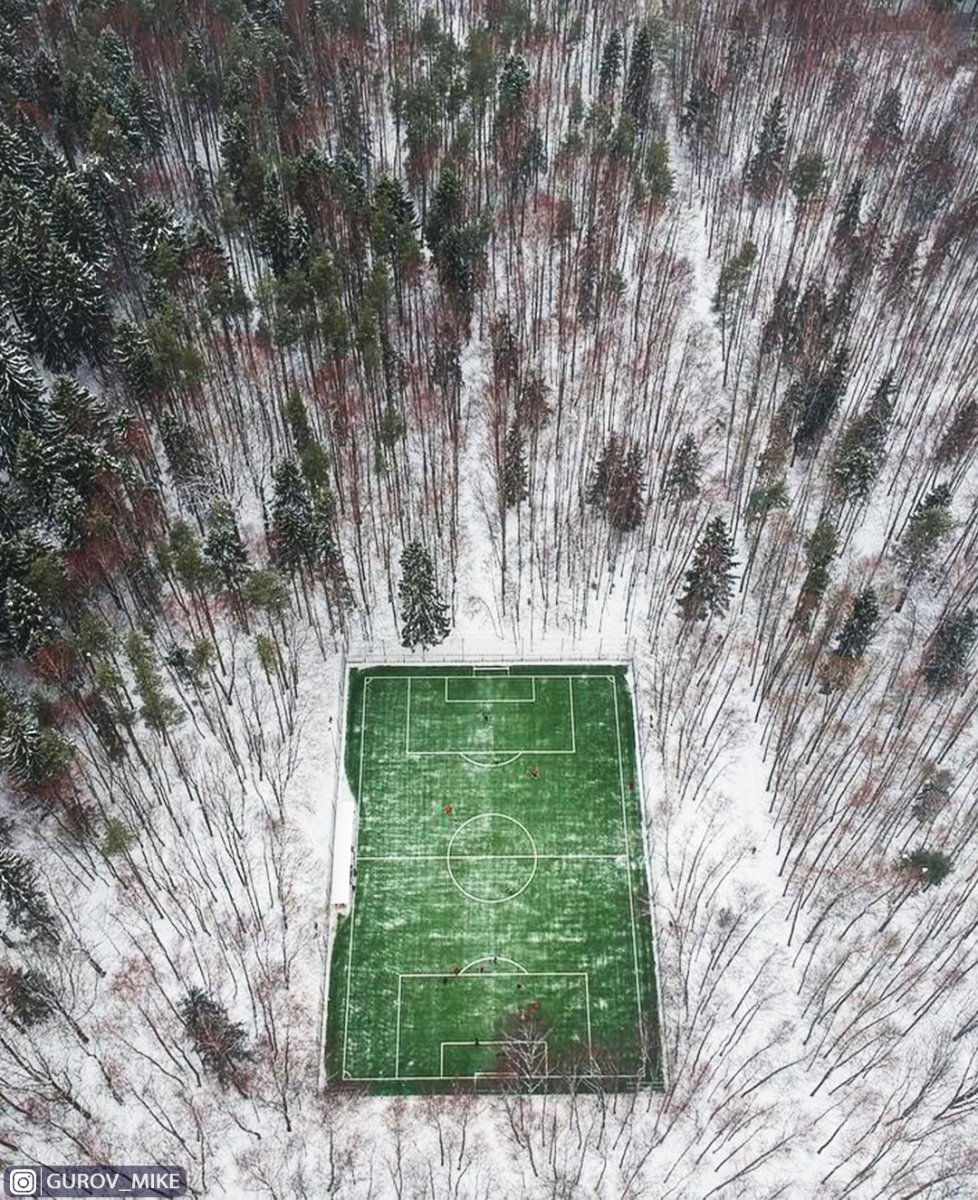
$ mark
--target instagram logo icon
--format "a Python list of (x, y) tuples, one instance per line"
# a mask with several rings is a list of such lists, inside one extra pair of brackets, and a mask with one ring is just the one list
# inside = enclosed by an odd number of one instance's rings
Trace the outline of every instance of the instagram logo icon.
[(30, 1167), (9, 1167), (4, 1174), (4, 1184), (5, 1194), (10, 1197), (31, 1197), (38, 1195), (38, 1172), (36, 1168)]

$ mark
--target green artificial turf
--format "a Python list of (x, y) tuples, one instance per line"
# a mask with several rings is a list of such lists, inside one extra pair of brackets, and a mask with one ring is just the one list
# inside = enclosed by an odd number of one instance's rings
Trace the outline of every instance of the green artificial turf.
[(651, 918), (642, 842), (631, 700), (624, 667), (509, 667), (489, 671), (472, 667), (374, 668), (349, 672), (346, 771), (359, 811), (354, 902), (351, 914), (340, 919), (332, 956), (326, 1042), (326, 1072), (333, 1083), (348, 1081), (384, 1093), (450, 1090), (458, 1084), (559, 1089), (591, 1085), (609, 1089), (661, 1083)]

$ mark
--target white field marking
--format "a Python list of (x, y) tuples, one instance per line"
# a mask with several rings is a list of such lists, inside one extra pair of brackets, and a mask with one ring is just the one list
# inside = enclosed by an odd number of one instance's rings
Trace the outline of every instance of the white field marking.
[[(462, 968), (459, 974), (464, 975), (469, 971), (471, 967), (475, 966), (482, 962), (492, 962), (499, 961), (511, 963), (517, 969), (519, 973), (528, 974), (528, 970), (515, 960), (505, 956), (497, 955), (487, 955), (472, 961)], [(499, 972), (494, 972), (491, 974), (502, 974)]]
[(501, 748), (490, 751), (480, 751), (471, 749), (467, 751), (455, 750), (412, 750), (407, 753), (413, 758), (438, 756), (447, 757), (464, 757), (468, 754), (477, 753), (498, 753), (511, 754), (517, 757), (521, 755), (571, 755), (577, 752), (573, 746), (569, 749), (557, 750), (529, 748)]
[[(477, 1094), (480, 1080), (513, 1079), (513, 1072), (476, 1072), (471, 1078)], [(547, 1041), (543, 1041), (543, 1073), (531, 1078), (542, 1080), (548, 1078), (550, 1073)], [(537, 1045), (542, 1044), (537, 1041)]]
[[(637, 1012), (639, 1035), (645, 1045), (645, 1026), (641, 1000), (640, 974), (638, 961), (635, 907), (632, 878), (632, 872), (629, 865), (627, 876), (635, 974)], [(614, 702), (615, 720), (623, 826), (626, 860), (630, 862), (630, 851), (622, 756), (620, 722), (617, 689), (617, 679), (613, 676), (607, 676), (611, 680)], [(635, 753), (637, 757), (638, 750), (636, 746)]]
[[(442, 1041), (440, 1044), (440, 1061), (439, 1066), (442, 1077), (445, 1077), (444, 1070), (444, 1051), (446, 1046), (468, 1046), (474, 1048), (476, 1047), (476, 1041)], [(506, 1045), (507, 1043), (501, 1040), (484, 1040), (480, 1039), (477, 1046)], [(477, 1072), (473, 1075), (473, 1079), (480, 1075), (487, 1074), (482, 1072)]]
[[(449, 876), (459, 892), (471, 900), (487, 904), (496, 904), (515, 899), (527, 889), (535, 876), (539, 858), (536, 845), (532, 836), (523, 824), (515, 818), (504, 814), (490, 811), (471, 817), (460, 825), (452, 836), (445, 854), (446, 865)], [(527, 878), (521, 887), (505, 896), (494, 898), (478, 896), (466, 890), (456, 879), (451, 865), (452, 849), (456, 839), (468, 825), (478, 820), (482, 820), (491, 817), (497, 817), (510, 822), (517, 826), (527, 838), (532, 849), (532, 855), (484, 855), (479, 857), (483, 859), (506, 858), (532, 858), (532, 864)], [(470, 857), (459, 855), (459, 859)]]
[(585, 973), (584, 979), (585, 985), (586, 1016), (588, 1048), (589, 1054), (593, 1055), (590, 994), (589, 987), (589, 973)]
[[(343, 1076), (351, 1082), (374, 1082), (427, 1080), (476, 1078), (479, 1073), (473, 1076), (417, 1075), (400, 1075), (399, 1070), (400, 1048), (400, 1014), (402, 1003), (402, 983), (404, 979), (438, 979), (450, 977), (450, 972), (398, 973), (397, 1012), (395, 1055), (395, 1076), (359, 1077)], [(586, 1016), (590, 1042), (590, 1005), (587, 972), (534, 971), (530, 972), (522, 968), (518, 971), (505, 971), (471, 975), (465, 977), (482, 981), (504, 977), (533, 978), (583, 978), (585, 982)], [(619, 1074), (607, 1078), (623, 1078)], [(446, 1043), (470, 1045), (475, 1043)], [(549, 1067), (545, 1062), (545, 1071), (549, 1072)], [(588, 1076), (592, 1078), (604, 1078), (597, 1076)], [(443, 1072), (443, 1063), (439, 1066)]]
[(401, 1007), (401, 994), (402, 976), (398, 977), (398, 989), (396, 1003), (396, 1031), (395, 1054), (395, 1075), (399, 1075), (400, 1035)]
[[(346, 998), (344, 1020), (343, 1049), (341, 1065), (341, 1074), (346, 1078), (346, 1069), (352, 974), (353, 946), (355, 927), (356, 899), (356, 890), (355, 885), (351, 890), (350, 933), (347, 972)], [(371, 677), (367, 675), (364, 679), (362, 703), (357, 793), (357, 820), (359, 824), (362, 791), (365, 735), (366, 731), (365, 718), (367, 691)], [(355, 869), (355, 861), (351, 869)]]
[[(458, 752), (458, 756), (473, 766), (485, 769), (489, 769), (509, 765), (517, 760), (521, 757), (523, 752), (517, 752), (510, 757), (500, 762), (480, 762), (470, 757), (468, 753)], [(481, 752), (484, 753), (494, 753), (492, 752)]]
[(663, 1091), (668, 1087), (668, 1066), (666, 1058), (666, 1047), (663, 994), (659, 966), (659, 955), (652, 865), (649, 827), (644, 796), (644, 765), (640, 757), (637, 679), (633, 662), (628, 668), (628, 677), (631, 682), (633, 739), (636, 757), (636, 782), (642, 833), (645, 876), (649, 894), (652, 945), (653, 973), (656, 995), (656, 1013), (659, 1036), (658, 1063)]
[(480, 674), (495, 675), (504, 675), (508, 676), (511, 668), (507, 665), (483, 666), (472, 665), (471, 669), (473, 677)]
[(454, 699), (449, 696), (449, 684), (452, 680), (467, 679), (473, 677), (459, 676), (444, 676), (444, 704), (527, 704), (536, 703), (535, 682), (535, 676), (511, 677), (507, 675), (494, 677), (508, 679), (524, 679), (528, 678), (531, 683), (531, 697), (527, 699), (491, 699), (487, 698), (471, 699)]
[[(576, 675), (539, 673), (529, 677), (534, 681), (540, 679), (567, 680), (570, 703), (571, 717), (572, 747), (567, 750), (553, 750), (529, 748), (496, 748), (481, 753), (500, 753), (511, 754), (517, 757), (522, 754), (553, 755), (564, 755), (576, 753), (576, 733), (573, 708), (572, 679), (577, 678), (588, 679), (613, 678), (592, 673), (580, 673)], [(463, 751), (457, 750), (439, 750), (435, 751), (410, 749), (410, 697), (412, 680), (432, 681), (440, 679), (446, 681), (460, 676), (436, 675), (402, 676), (389, 677), (408, 680), (407, 722), (408, 726), (404, 753), (412, 757), (451, 756), (463, 756), (467, 753), (480, 753), (476, 750)], [(522, 700), (514, 703), (528, 703)], [(512, 678), (522, 678), (525, 676), (515, 676)]]
[[(448, 1080), (472, 1079), (474, 1081), (481, 1079), (511, 1079), (512, 1075), (495, 1075), (484, 1070), (477, 1070), (474, 1075), (345, 1075), (348, 1084), (419, 1084), (419, 1082), (433, 1082)], [(615, 1084), (622, 1081), (629, 1085), (630, 1092), (641, 1079), (637, 1073), (629, 1075), (608, 1075), (586, 1071), (581, 1073), (582, 1079), (606, 1080)]]
[[(455, 854), (454, 858), (462, 860), (474, 860), (535, 858), (540, 861), (609, 860), (618, 862), (624, 858), (620, 853), (608, 854), (576, 853), (556, 854), (539, 853), (535, 854), (491, 854), (471, 855)], [(444, 853), (437, 854), (371, 855), (358, 855), (357, 862), (403, 862), (444, 861)], [(627, 860), (619, 865), (627, 866)]]
[[(465, 977), (483, 981), (503, 977), (584, 978), (588, 973), (584, 971), (528, 971), (522, 968), (517, 971), (500, 971), (484, 974), (480, 973)], [(399, 974), (398, 979), (439, 979), (445, 977), (451, 977), (451, 972), (443, 970), (435, 972), (408, 972)]]

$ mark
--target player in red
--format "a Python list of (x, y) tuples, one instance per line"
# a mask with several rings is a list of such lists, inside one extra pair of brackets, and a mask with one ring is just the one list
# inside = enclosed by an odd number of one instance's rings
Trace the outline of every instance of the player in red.
[(453, 811), (453, 806), (450, 804), (446, 804), (444, 807), (444, 811), (446, 815), (451, 815)]

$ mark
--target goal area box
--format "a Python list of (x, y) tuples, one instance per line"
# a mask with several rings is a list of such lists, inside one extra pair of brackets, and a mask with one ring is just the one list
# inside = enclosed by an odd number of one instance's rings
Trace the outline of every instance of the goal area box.
[[(348, 670), (345, 773), (357, 814), (349, 906), (336, 906), (325, 1016), (324, 1066), (327, 1083), (387, 1094), (514, 1088), (520, 1091), (657, 1087), (662, 1085), (661, 1030), (632, 695), (624, 665), (500, 665), (491, 666), (367, 666)], [(351, 871), (346, 848), (334, 858), (334, 870)]]

